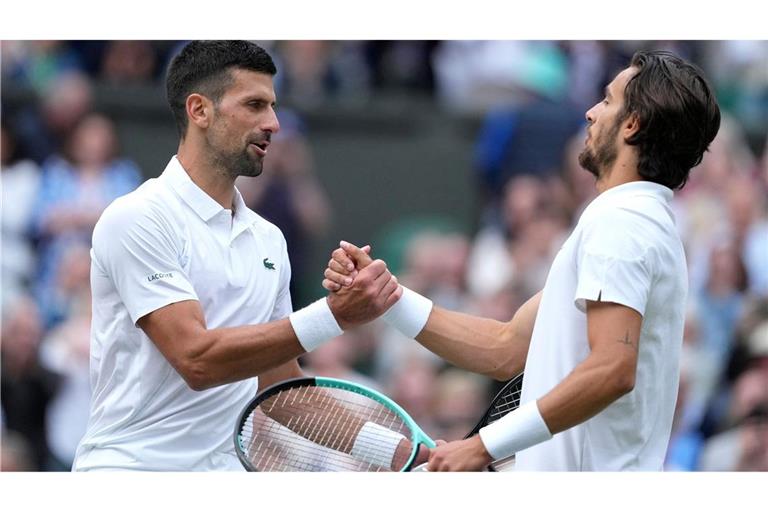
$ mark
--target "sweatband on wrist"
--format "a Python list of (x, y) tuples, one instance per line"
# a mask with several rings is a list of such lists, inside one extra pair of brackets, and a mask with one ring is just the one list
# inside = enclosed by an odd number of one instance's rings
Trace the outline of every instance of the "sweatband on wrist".
[(426, 324), (431, 313), (433, 305), (432, 301), (425, 297), (403, 286), (403, 293), (399, 300), (381, 317), (402, 333), (410, 338), (414, 338), (419, 334)]
[(494, 423), (480, 429), (479, 434), (488, 454), (495, 460), (507, 458), (520, 451), (552, 438), (551, 434), (539, 411), (536, 401), (531, 401), (521, 406), (517, 409), (509, 413)]
[(289, 315), (289, 319), (300, 343), (306, 352), (310, 352), (326, 341), (343, 334), (343, 331), (337, 322), (327, 302), (326, 298), (322, 298), (307, 306)]
[(358, 459), (380, 467), (390, 468), (397, 448), (401, 440), (406, 438), (402, 435), (372, 422), (366, 422), (357, 435), (351, 451), (351, 455)]

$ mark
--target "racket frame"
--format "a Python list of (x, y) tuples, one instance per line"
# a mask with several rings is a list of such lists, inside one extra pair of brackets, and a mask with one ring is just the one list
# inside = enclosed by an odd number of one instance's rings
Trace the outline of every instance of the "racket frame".
[(246, 456), (240, 433), (244, 424), (249, 418), (251, 413), (259, 404), (275, 394), (287, 389), (309, 386), (343, 390), (357, 393), (380, 403), (396, 414), (407, 425), (411, 432), (412, 451), (407, 463), (400, 471), (404, 472), (410, 470), (422, 444), (431, 449), (436, 446), (435, 442), (422, 430), (404, 409), (386, 395), (365, 386), (345, 380), (326, 377), (302, 377), (285, 380), (272, 385), (257, 394), (243, 409), (238, 418), (235, 427), (233, 440), (238, 458), (247, 471), (258, 471)]

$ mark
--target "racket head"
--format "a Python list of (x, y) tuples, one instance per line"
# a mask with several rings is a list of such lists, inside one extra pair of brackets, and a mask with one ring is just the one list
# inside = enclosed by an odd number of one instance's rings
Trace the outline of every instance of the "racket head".
[[(518, 408), (520, 403), (524, 373), (521, 372), (506, 383), (494, 398), (488, 408), (475, 426), (464, 438), (468, 438), (478, 433), (480, 429), (495, 422), (508, 413)], [(495, 461), (487, 467), (488, 471), (495, 472), (502, 472), (514, 470), (515, 455), (509, 457)]]
[(520, 399), (524, 374), (521, 372), (506, 383), (500, 391), (496, 394), (488, 408), (475, 426), (465, 437), (466, 439), (478, 433), (480, 429), (496, 421), (508, 413), (518, 408), (520, 404)]
[[(401, 471), (410, 470), (421, 444), (434, 448), (434, 443), (399, 405), (379, 392), (352, 382), (320, 377), (308, 377), (283, 381), (264, 390), (246, 405), (238, 419), (234, 434), (234, 442), (238, 458), (248, 471), (390, 471), (394, 468)], [(378, 453), (386, 453), (398, 439), (392, 440), (396, 434), (410, 440), (410, 452), (406, 453), (399, 448), (392, 457), (392, 467), (386, 467), (372, 462)], [(387, 439), (367, 437), (354, 453), (351, 448), (363, 423), (372, 423), (386, 430)]]

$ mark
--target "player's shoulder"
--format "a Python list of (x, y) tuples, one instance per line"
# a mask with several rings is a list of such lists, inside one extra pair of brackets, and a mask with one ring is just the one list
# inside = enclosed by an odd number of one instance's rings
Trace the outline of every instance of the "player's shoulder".
[(99, 231), (107, 231), (113, 233), (117, 230), (124, 230), (130, 227), (148, 223), (153, 225), (162, 224), (167, 224), (174, 214), (176, 199), (172, 191), (157, 178), (153, 178), (146, 181), (133, 191), (116, 199), (106, 207), (96, 225), (94, 235)]

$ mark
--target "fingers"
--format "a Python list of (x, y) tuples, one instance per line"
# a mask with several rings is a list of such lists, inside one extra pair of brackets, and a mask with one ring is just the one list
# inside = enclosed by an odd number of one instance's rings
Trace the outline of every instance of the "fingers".
[(322, 284), (323, 288), (327, 290), (327, 291), (334, 292), (338, 291), (341, 289), (341, 285), (335, 282), (328, 279), (323, 279)]
[[(340, 272), (329, 267), (324, 272), (324, 276), (325, 278), (323, 286), (330, 291), (335, 291), (339, 289), (343, 286), (350, 286), (357, 274), (357, 270), (348, 275), (344, 272)], [(336, 286), (331, 287), (325, 286), (325, 281), (328, 281)]]
[[(375, 281), (380, 278), (384, 279), (388, 279), (388, 277), (382, 275), (388, 270), (385, 262), (381, 260), (375, 260), (362, 270), (359, 273), (354, 282), (359, 283), (364, 286)], [(386, 281), (379, 283), (382, 288)], [(378, 287), (377, 291), (381, 289)]]
[[(337, 248), (332, 253), (332, 257), (327, 266), (340, 273), (351, 273), (355, 268), (355, 262), (345, 250), (341, 248)], [(335, 261), (335, 266), (331, 266)]]
[[(331, 258), (328, 263), (327, 268), (328, 268), (339, 274), (346, 275), (356, 274), (357, 270), (354, 270), (354, 265), (350, 263), (346, 264), (340, 262), (333, 258)], [(343, 252), (340, 248), (336, 250)], [(352, 268), (348, 268), (350, 264)]]
[(372, 261), (371, 257), (369, 256), (368, 252), (370, 252), (370, 246), (367, 252), (351, 243), (344, 241), (340, 241), (340, 247), (357, 263), (357, 267), (362, 269), (368, 266)]

